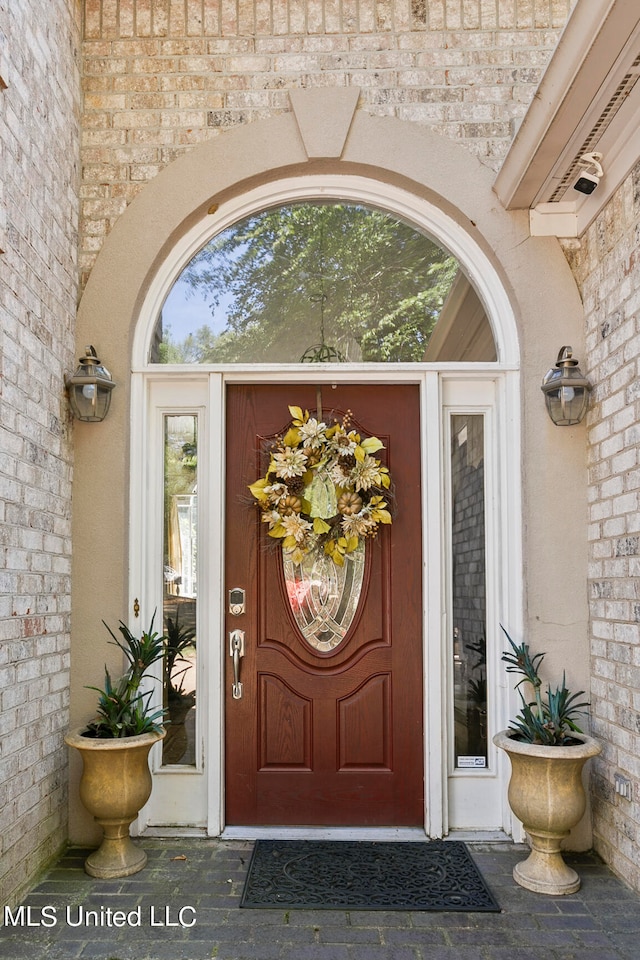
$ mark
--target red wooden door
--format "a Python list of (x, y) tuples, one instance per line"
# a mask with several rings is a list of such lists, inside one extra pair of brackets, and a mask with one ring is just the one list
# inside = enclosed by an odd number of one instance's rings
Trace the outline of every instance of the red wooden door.
[[(376, 454), (389, 467), (395, 489), (394, 524), (384, 526), (376, 539), (368, 542), (363, 585), (357, 615), (343, 640), (332, 651), (318, 651), (307, 642), (298, 628), (288, 600), (280, 546), (270, 538), (246, 487), (264, 473), (264, 441), (285, 431), (290, 420), (289, 404), (316, 411), (317, 387), (299, 384), (229, 386), (227, 397), (227, 468), (226, 593), (235, 588), (246, 590), (245, 611), (239, 615), (226, 614), (226, 822), (230, 825), (322, 825), (345, 826), (421, 825), (424, 821), (422, 662), (422, 581), (419, 402), (417, 386), (326, 385), (322, 387), (323, 420), (352, 410), (354, 426), (366, 436), (376, 435), (387, 449)], [(244, 655), (240, 662), (242, 698), (231, 696), (234, 679), (229, 637), (234, 630), (244, 631)]]

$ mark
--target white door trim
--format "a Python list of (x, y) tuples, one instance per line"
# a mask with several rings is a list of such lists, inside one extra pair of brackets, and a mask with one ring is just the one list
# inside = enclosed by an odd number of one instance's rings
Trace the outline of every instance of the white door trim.
[[(499, 617), (515, 623), (521, 601), (519, 495), (520, 465), (517, 420), (506, 405), (517, 396), (518, 372), (476, 365), (466, 370), (430, 367), (403, 369), (353, 369), (340, 365), (340, 379), (355, 383), (375, 382), (377, 372), (387, 382), (419, 383), (422, 427), (423, 590), (425, 773), (425, 834), (433, 838), (448, 835), (448, 735), (443, 719), (448, 708), (447, 681), (449, 656), (446, 570), (448, 532), (444, 504), (447, 396), (465, 397), (464, 408), (470, 412), (487, 410), (486, 387), (493, 384), (494, 481), (493, 506), (487, 504), (494, 544), (494, 571), (488, 582), (488, 630), (494, 630)], [(161, 609), (161, 573), (157, 563), (162, 550), (152, 526), (159, 515), (151, 476), (159, 461), (154, 445), (150, 404), (165, 412), (196, 409), (184, 392), (185, 379), (196, 387), (209, 439), (201, 448), (205, 458), (202, 482), (210, 489), (210, 505), (202, 504), (203, 527), (211, 539), (207, 561), (203, 553), (200, 580), (216, 586), (199, 597), (199, 613), (209, 641), (209, 660), (203, 652), (200, 688), (203, 701), (207, 703), (204, 729), (206, 814), (188, 827), (198, 827), (211, 836), (249, 836), (242, 828), (224, 829), (224, 697), (225, 645), (223, 636), (224, 608), (224, 398), (226, 382), (270, 382), (275, 378), (255, 369), (216, 372), (181, 368), (179, 372), (160, 371), (133, 375), (131, 523), (132, 604), (136, 593), (153, 599), (152, 604)], [(494, 729), (501, 729), (508, 714), (506, 684), (494, 661), (494, 705), (492, 711)], [(152, 832), (168, 833), (171, 817), (158, 818), (149, 804), (140, 818), (139, 829), (168, 825)], [(336, 382), (338, 370), (314, 367), (314, 380)], [(282, 367), (278, 379), (302, 380), (297, 371)], [(156, 790), (168, 788), (171, 771), (160, 772)], [(191, 770), (172, 771), (190, 795), (187, 785)], [(509, 828), (507, 820), (491, 826)], [(396, 836), (398, 831), (392, 828), (385, 835)], [(145, 550), (155, 551), (155, 556), (145, 556)], [(431, 677), (439, 677), (439, 683), (430, 684)], [(158, 771), (159, 751), (153, 765)], [(145, 584), (143, 591), (132, 585)]]
[[(154, 381), (209, 381), (208, 414), (212, 428), (206, 467), (212, 497), (209, 530), (213, 538), (208, 583), (218, 583), (200, 610), (211, 640), (211, 650), (221, 651), (208, 665), (209, 691), (207, 735), (209, 758), (207, 777), (208, 810), (206, 830), (212, 836), (224, 831), (223, 681), (224, 669), (222, 630), (224, 605), (223, 582), (224, 516), (224, 390), (227, 382), (308, 381), (309, 369), (307, 364), (165, 366), (147, 364), (148, 348), (160, 310), (176, 278), (195, 253), (215, 234), (252, 213), (288, 202), (324, 198), (361, 202), (395, 214), (435, 239), (457, 257), (480, 297), (493, 331), (498, 359), (497, 363), (387, 364), (320, 365), (314, 368), (314, 380), (387, 383), (412, 382), (421, 384), (421, 412), (423, 427), (424, 604), (425, 670), (425, 737), (426, 809), (425, 832), (434, 837), (445, 835), (448, 829), (446, 796), (447, 744), (436, 732), (442, 728), (447, 658), (446, 587), (442, 574), (446, 557), (445, 525), (441, 507), (443, 492), (443, 385), (447, 380), (495, 382), (497, 432), (500, 437), (497, 472), (501, 501), (508, 509), (498, 535), (497, 562), (506, 561), (496, 573), (495, 599), (501, 616), (516, 628), (522, 621), (520, 514), (520, 452), (519, 341), (513, 308), (495, 266), (470, 232), (442, 208), (402, 188), (365, 177), (339, 174), (304, 175), (268, 182), (227, 201), (201, 219), (177, 241), (153, 277), (141, 307), (132, 345), (131, 458), (141, 471), (149, 466), (147, 392)], [(143, 545), (154, 541), (145, 518), (145, 497), (134, 487), (142, 473), (134, 469), (132, 473), (130, 542), (132, 603), (136, 592), (157, 599), (159, 588), (139, 554)], [(506, 719), (506, 686), (495, 687), (503, 694), (496, 715)], [(436, 694), (426, 696), (429, 677), (442, 677)]]

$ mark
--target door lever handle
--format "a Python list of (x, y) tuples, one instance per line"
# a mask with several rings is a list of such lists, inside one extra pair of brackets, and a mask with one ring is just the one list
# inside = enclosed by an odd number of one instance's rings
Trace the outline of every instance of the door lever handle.
[(230, 656), (232, 657), (233, 669), (233, 674), (232, 695), (233, 699), (241, 699), (243, 695), (243, 685), (240, 681), (240, 660), (244, 657), (245, 651), (245, 635), (243, 630), (235, 630), (229, 633), (230, 649)]

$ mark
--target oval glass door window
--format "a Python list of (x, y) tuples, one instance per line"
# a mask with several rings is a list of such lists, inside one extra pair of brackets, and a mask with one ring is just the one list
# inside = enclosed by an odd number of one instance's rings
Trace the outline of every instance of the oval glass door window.
[(337, 648), (345, 638), (354, 620), (360, 600), (364, 578), (365, 558), (365, 544), (362, 540), (354, 551), (346, 555), (343, 567), (336, 565), (329, 556), (314, 553), (304, 556), (300, 563), (294, 563), (289, 549), (282, 550), (283, 567), (287, 596), (296, 624), (307, 643), (318, 652), (327, 653)]

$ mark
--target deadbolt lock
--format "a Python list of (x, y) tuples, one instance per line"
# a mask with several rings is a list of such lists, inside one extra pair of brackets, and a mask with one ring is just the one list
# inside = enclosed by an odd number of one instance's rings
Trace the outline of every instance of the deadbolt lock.
[(239, 616), (245, 613), (245, 590), (241, 588), (234, 588), (229, 591), (229, 613), (234, 616)]

